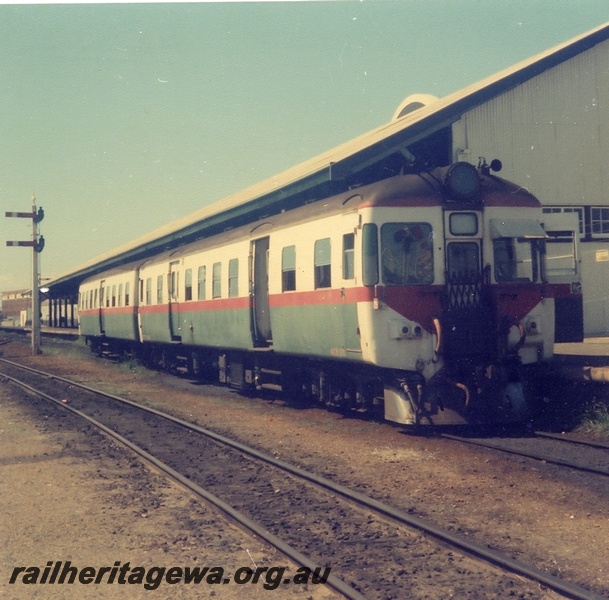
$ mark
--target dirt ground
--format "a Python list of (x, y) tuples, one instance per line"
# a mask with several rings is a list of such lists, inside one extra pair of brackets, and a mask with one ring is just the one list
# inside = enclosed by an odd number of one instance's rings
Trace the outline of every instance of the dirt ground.
[[(17, 343), (3, 346), (4, 358), (18, 356), (36, 366), (155, 406), (255, 446), (452, 530), (609, 597), (609, 573), (606, 568), (605, 546), (609, 535), (609, 478), (596, 478), (435, 438), (412, 436), (399, 427), (349, 418), (315, 408), (296, 409), (277, 399), (244, 398), (224, 389), (180, 380), (161, 374), (97, 359), (69, 346), (60, 351), (45, 347), (43, 356), (31, 357), (25, 345)], [(254, 598), (272, 593), (257, 585), (219, 585), (200, 588), (163, 583), (155, 593), (136, 585), (28, 585), (7, 583), (15, 566), (45, 566), (48, 561), (67, 561), (89, 566), (124, 564), (167, 567), (193, 565), (220, 566), (231, 572), (255, 562), (268, 567), (287, 563), (189, 497), (186, 492), (171, 485), (112, 443), (106, 441), (106, 456), (100, 443), (90, 446), (91, 432), (75, 432), (68, 425), (60, 431), (50, 430), (44, 420), (35, 419), (19, 394), (6, 384), (0, 384), (0, 466), (0, 507), (5, 518), (0, 521), (0, 535), (4, 541), (0, 555), (0, 596), (11, 598), (141, 597), (189, 597)], [(309, 585), (307, 589), (283, 586), (275, 592), (278, 598), (328, 598), (332, 595), (321, 587)], [(539, 598), (556, 598), (556, 594), (540, 589)]]

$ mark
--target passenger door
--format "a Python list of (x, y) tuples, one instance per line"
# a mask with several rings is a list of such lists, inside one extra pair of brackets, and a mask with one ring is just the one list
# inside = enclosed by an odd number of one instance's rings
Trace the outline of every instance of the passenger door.
[(100, 284), (99, 293), (99, 304), (98, 313), (100, 334), (105, 335), (105, 315), (104, 311), (105, 293), (108, 293), (105, 284), (105, 280), (101, 280)]
[(258, 347), (266, 347), (272, 344), (272, 337), (269, 304), (269, 282), (268, 271), (270, 238), (266, 237), (252, 241), (250, 253), (250, 289), (251, 325), (254, 345)]
[(172, 341), (181, 341), (181, 330), (179, 296), (179, 261), (173, 261), (169, 263), (168, 286), (168, 312), (170, 333)]
[(482, 242), (482, 214), (477, 211), (453, 211), (445, 213), (446, 260), (445, 275), (445, 286), (443, 298), (443, 319), (442, 328), (444, 339), (444, 353), (456, 357), (482, 356), (491, 360), (495, 352), (493, 337), (495, 317), (489, 287), (489, 271), (483, 269)]

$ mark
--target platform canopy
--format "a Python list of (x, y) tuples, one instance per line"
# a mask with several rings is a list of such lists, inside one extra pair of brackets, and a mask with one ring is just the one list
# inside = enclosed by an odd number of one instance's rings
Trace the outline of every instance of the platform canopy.
[(344, 191), (352, 187), (369, 183), (404, 172), (421, 170), (449, 164), (453, 159), (451, 125), (466, 112), (514, 88), (541, 73), (591, 48), (609, 37), (609, 23), (526, 60), (444, 98), (434, 99), (413, 111), (397, 111), (392, 121), (314, 158), (208, 206), (190, 215), (96, 258), (48, 282), (50, 298), (76, 298), (79, 284), (83, 279), (103, 271), (133, 262), (228, 229)]

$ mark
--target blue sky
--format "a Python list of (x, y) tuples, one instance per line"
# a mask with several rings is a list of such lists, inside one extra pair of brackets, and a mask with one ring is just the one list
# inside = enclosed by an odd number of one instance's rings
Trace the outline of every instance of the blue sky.
[(607, 0), (372, 0), (366, 1), (91, 4), (0, 5), (0, 292), (31, 286), (31, 250), (6, 247), (5, 241), (31, 239), (31, 221), (3, 217), (5, 210), (30, 211), (32, 192), (47, 214), (40, 228), (47, 246), (40, 256), (42, 277), (56, 277), (95, 257), (389, 121), (400, 102), (411, 93), (428, 93), (441, 97), (609, 21)]

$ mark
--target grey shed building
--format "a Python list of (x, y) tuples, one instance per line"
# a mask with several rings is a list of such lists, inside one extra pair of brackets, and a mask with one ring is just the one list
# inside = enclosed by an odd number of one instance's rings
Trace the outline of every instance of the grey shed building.
[[(502, 176), (526, 186), (540, 199), (548, 216), (572, 214), (579, 230), (584, 301), (584, 331), (587, 336), (609, 335), (609, 25), (605, 25), (516, 65), (453, 96), (452, 102), (459, 103), (458, 96), (470, 100), (470, 107), (463, 110), (459, 118), (451, 124), (453, 159), (476, 162), (478, 157), (499, 158), (503, 164)], [(479, 98), (472, 103), (472, 94)]]

